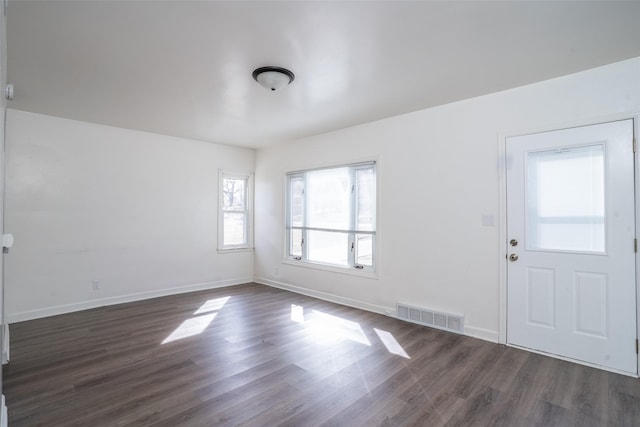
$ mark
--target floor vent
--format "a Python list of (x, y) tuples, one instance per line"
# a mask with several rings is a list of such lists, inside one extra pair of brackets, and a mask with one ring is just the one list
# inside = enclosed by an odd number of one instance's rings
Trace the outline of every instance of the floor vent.
[(398, 303), (396, 307), (396, 317), (406, 321), (449, 331), (459, 333), (464, 333), (464, 316), (462, 316), (434, 311)]

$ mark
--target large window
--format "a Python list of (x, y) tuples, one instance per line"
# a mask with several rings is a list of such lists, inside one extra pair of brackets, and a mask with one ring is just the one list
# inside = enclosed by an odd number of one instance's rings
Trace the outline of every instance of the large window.
[(346, 166), (288, 173), (287, 221), (287, 255), (290, 260), (304, 261), (340, 267), (374, 271), (376, 254), (376, 166), (374, 162)]
[(218, 246), (220, 250), (243, 249), (251, 247), (251, 202), (252, 198), (251, 191), (251, 175), (232, 174), (221, 171), (219, 178), (220, 184), (219, 193), (220, 197), (219, 204), (219, 241)]

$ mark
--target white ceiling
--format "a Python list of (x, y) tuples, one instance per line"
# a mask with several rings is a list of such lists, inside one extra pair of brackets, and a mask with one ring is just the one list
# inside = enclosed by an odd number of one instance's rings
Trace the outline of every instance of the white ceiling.
[[(285, 141), (539, 81), (634, 57), (640, 56), (640, 2), (587, 2), (377, 1), (292, 1), (286, 2), (264, 1), (12, 1), (8, 9), (8, 75), (17, 92), (9, 108), (188, 138), (258, 148)], [(276, 93), (265, 90), (252, 79), (252, 70), (269, 64), (289, 68), (297, 75), (292, 85)]]

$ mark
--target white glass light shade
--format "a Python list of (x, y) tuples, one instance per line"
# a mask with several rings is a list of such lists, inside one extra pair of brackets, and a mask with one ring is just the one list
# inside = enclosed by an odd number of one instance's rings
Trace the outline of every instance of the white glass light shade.
[(257, 77), (257, 81), (263, 86), (268, 89), (273, 91), (278, 90), (286, 86), (290, 83), (290, 77), (282, 73), (275, 71), (268, 71), (260, 73)]

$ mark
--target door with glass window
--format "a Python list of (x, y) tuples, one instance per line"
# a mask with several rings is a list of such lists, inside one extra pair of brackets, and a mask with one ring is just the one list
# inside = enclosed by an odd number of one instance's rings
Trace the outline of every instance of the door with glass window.
[(509, 344), (568, 358), (609, 369), (633, 374), (637, 372), (636, 337), (635, 228), (633, 120), (626, 120), (509, 138), (506, 143), (507, 163), (507, 305), (507, 340)]

